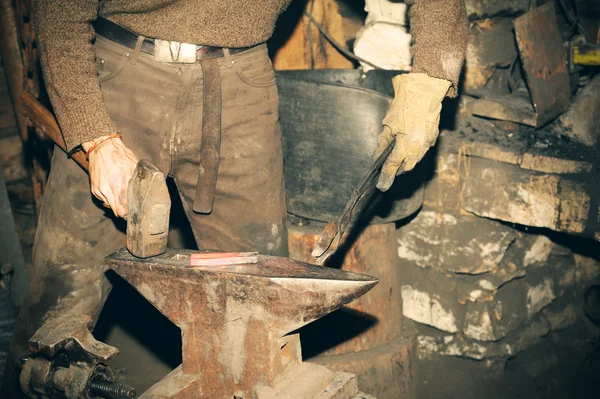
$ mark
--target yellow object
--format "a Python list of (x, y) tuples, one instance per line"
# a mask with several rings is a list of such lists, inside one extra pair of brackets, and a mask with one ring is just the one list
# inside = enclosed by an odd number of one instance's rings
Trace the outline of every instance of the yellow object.
[(590, 44), (579, 44), (572, 47), (572, 59), (573, 63), (579, 65), (596, 66), (600, 66), (600, 45)]
[(410, 73), (397, 76), (392, 80), (395, 91), (395, 97), (385, 118), (382, 123), (384, 127), (378, 138), (378, 148), (374, 156), (377, 157), (396, 136), (396, 143), (394, 149), (383, 165), (377, 187), (382, 191), (387, 191), (392, 184), (396, 175), (409, 171), (421, 160), (429, 148), (435, 144), (438, 134), (438, 128), (442, 101), (446, 96), (451, 84), (448, 80), (431, 77), (423, 73)]

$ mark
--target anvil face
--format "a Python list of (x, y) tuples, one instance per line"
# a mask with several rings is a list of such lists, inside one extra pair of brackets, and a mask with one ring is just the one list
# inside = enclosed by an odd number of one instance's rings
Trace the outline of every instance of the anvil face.
[[(176, 397), (233, 397), (234, 392), (243, 392), (246, 398), (252, 398), (257, 385), (272, 386), (277, 376), (284, 372), (287, 366), (281, 356), (281, 340), (284, 335), (329, 313), (359, 297), (372, 288), (379, 280), (369, 276), (323, 267), (315, 266), (285, 258), (259, 255), (257, 264), (205, 267), (198, 269), (189, 267), (192, 251), (170, 250), (161, 256), (145, 259), (136, 258), (124, 249), (106, 258), (110, 267), (131, 284), (162, 313), (182, 330), (182, 366), (178, 375), (171, 378), (186, 382)], [(195, 377), (193, 381), (182, 376)]]

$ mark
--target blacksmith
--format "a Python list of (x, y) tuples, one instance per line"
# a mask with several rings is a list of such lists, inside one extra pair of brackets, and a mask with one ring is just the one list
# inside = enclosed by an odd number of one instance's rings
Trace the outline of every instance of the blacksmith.
[[(2, 398), (16, 397), (14, 361), (28, 352), (27, 341), (45, 320), (69, 312), (86, 314), (96, 320), (111, 288), (102, 258), (124, 246), (125, 237), (107, 207), (119, 218), (127, 214), (127, 186), (138, 159), (147, 158), (175, 181), (198, 246), (205, 249), (248, 251), (287, 256), (282, 150), (278, 118), (278, 96), (273, 69), (264, 43), (271, 36), (277, 19), (291, 0), (36, 0), (35, 21), (39, 53), (49, 97), (70, 151), (82, 149), (88, 153), (90, 167), (89, 176), (61, 151), (55, 151), (36, 236), (28, 295), (20, 310), (17, 327), (5, 373)], [(412, 34), (414, 66), (411, 73), (394, 78), (396, 95), (379, 138), (380, 150), (396, 135), (398, 144), (384, 166), (378, 187), (387, 191), (397, 174), (410, 170), (436, 141), (442, 100), (447, 96), (455, 96), (466, 44), (466, 13), (462, 0), (407, 0)], [(200, 156), (202, 136), (220, 134), (220, 159), (218, 164), (203, 161)], [(199, 170), (218, 173), (215, 188), (199, 185)], [(213, 199), (211, 210), (197, 202), (198, 189)], [(202, 123), (209, 112), (213, 117), (210, 123)]]

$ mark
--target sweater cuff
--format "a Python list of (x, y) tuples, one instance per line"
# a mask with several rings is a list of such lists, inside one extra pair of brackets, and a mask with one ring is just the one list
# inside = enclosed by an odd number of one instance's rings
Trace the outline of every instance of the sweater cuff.
[[(446, 95), (448, 97), (453, 98), (458, 95), (458, 85), (460, 70), (460, 68), (457, 68), (457, 72), (449, 72), (438, 66), (431, 66), (423, 65), (420, 63), (415, 62), (415, 64), (411, 70), (411, 73), (423, 73), (433, 78), (443, 79), (451, 82), (451, 84)], [(459, 65), (462, 65), (462, 58), (458, 57), (454, 57), (454, 62)]]
[(111, 120), (103, 103), (95, 104), (87, 102), (69, 101), (69, 104), (63, 103), (62, 106), (55, 104), (56, 111), (58, 118), (59, 125), (62, 131), (67, 151), (70, 152), (77, 149), (81, 144), (98, 138), (104, 136), (117, 133), (116, 127)]

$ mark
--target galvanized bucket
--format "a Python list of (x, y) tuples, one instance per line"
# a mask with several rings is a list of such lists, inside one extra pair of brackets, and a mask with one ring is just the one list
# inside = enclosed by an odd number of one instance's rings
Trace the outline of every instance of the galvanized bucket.
[[(340, 215), (351, 194), (371, 164), (371, 157), (377, 146), (377, 137), (381, 130), (381, 124), (393, 95), (391, 78), (400, 72), (394, 71), (371, 71), (365, 74), (358, 70), (301, 70), (301, 71), (277, 71), (277, 81), (280, 97), (280, 119), (283, 143), (284, 168), (288, 213), (311, 220), (328, 221)], [(383, 223), (396, 221), (410, 216), (421, 207), (423, 200), (423, 166), (412, 172), (398, 177), (391, 190), (383, 194), (379, 193), (370, 223)]]

